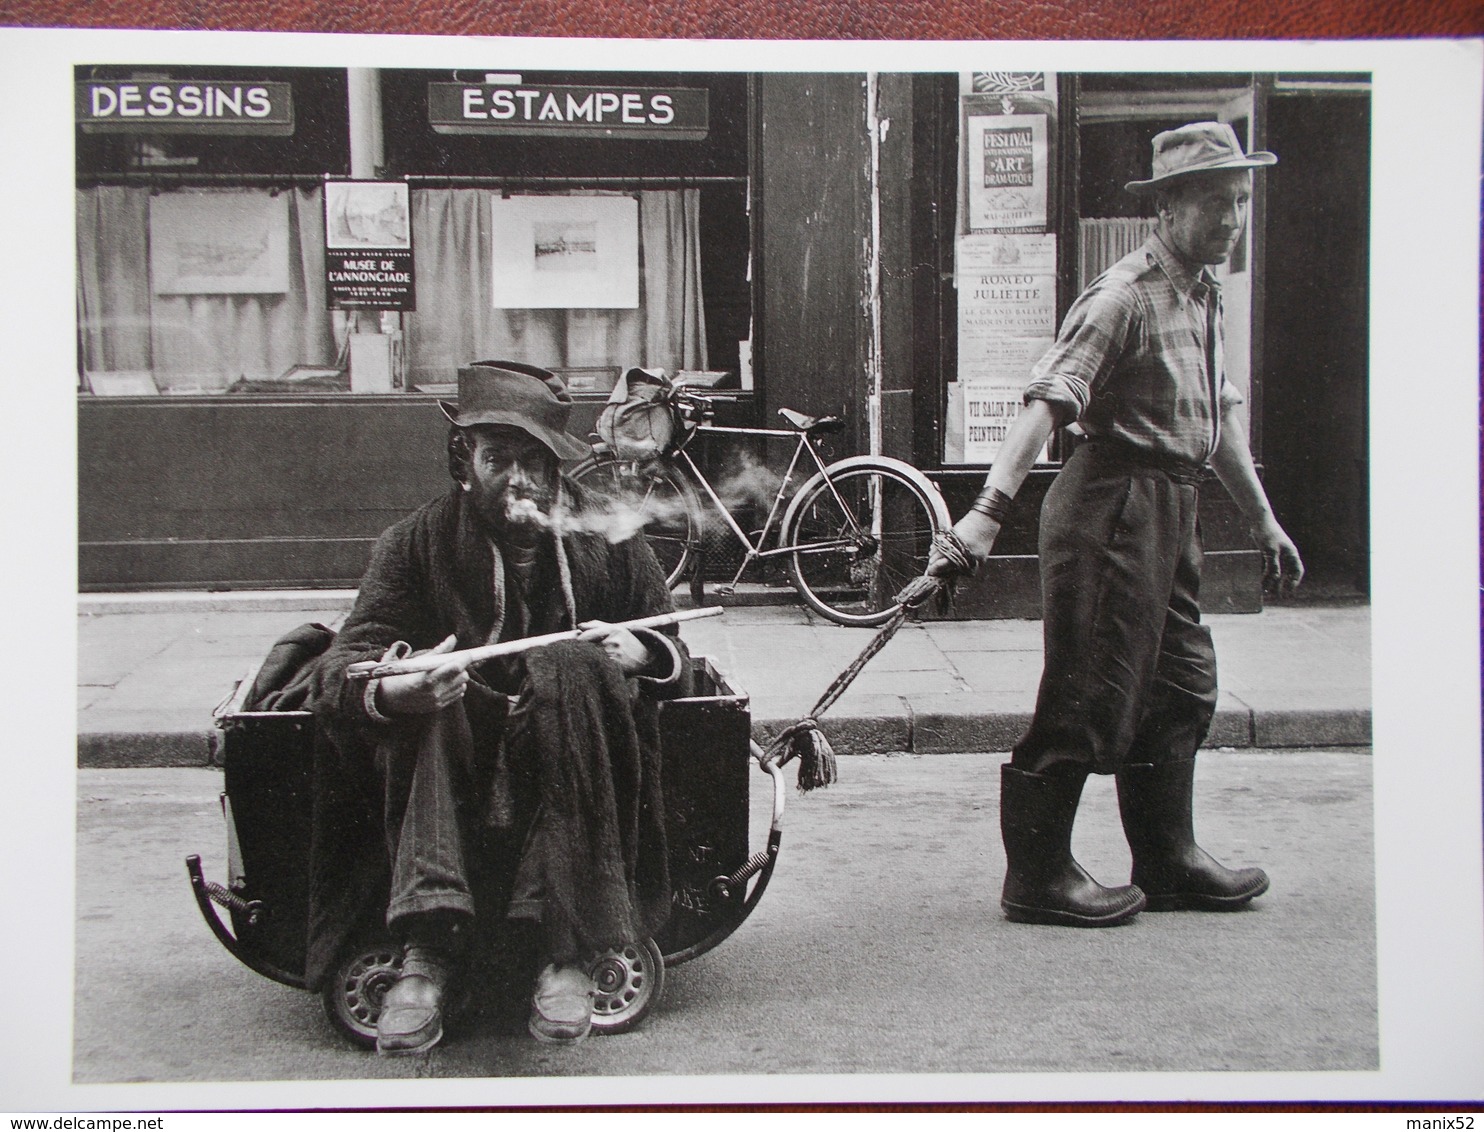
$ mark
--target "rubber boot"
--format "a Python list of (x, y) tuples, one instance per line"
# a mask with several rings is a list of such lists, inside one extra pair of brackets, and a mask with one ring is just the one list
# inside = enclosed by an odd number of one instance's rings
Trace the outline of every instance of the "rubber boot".
[(1261, 868), (1227, 869), (1198, 846), (1193, 835), (1192, 800), (1195, 759), (1167, 763), (1127, 765), (1115, 775), (1121, 815), (1133, 858), (1132, 881), (1145, 892), (1149, 911), (1205, 910), (1224, 911), (1240, 908), (1269, 888), (1269, 878)]
[(1001, 902), (1005, 915), (1010, 921), (1084, 927), (1108, 927), (1129, 920), (1145, 906), (1144, 894), (1135, 886), (1108, 888), (1097, 883), (1072, 857), (1070, 845), (1074, 819), (1086, 777), (1086, 772), (1036, 774), (1004, 764), (1001, 775), (1001, 826), (1008, 864)]

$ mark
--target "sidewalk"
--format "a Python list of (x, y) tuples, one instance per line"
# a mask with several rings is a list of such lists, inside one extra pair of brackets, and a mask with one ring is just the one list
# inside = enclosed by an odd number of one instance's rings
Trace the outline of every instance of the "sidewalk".
[[(310, 620), (337, 627), (353, 601), (352, 591), (268, 591), (225, 594), (80, 595), (78, 603), (78, 765), (88, 767), (211, 765), (212, 709), (282, 633)], [(822, 719), (837, 754), (999, 752), (1008, 750), (1029, 721), (1041, 668), (1040, 621), (941, 621), (906, 624)], [(1221, 669), (1221, 698), (1208, 746), (1219, 748), (1361, 747), (1371, 742), (1370, 611), (1365, 605), (1273, 607), (1254, 615), (1209, 616)], [(875, 632), (835, 626), (781, 595), (790, 604), (729, 606), (725, 615), (690, 623), (682, 629), (693, 654), (710, 656), (736, 689), (750, 695), (755, 733), (761, 738), (800, 718)]]

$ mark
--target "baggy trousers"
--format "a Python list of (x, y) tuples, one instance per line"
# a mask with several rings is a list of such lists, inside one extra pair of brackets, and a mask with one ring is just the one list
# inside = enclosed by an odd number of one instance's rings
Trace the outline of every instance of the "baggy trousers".
[(532, 774), (516, 775), (527, 788), (516, 792), (522, 802), (514, 830), (496, 831), (484, 819), (506, 723), (505, 698), (472, 684), (466, 700), (402, 724), (396, 739), (379, 745), (375, 756), (382, 787), (384, 832), (391, 869), (387, 924), (395, 931), (398, 920), (417, 914), (445, 911), (472, 917), (488, 895), (509, 890), (511, 873), (518, 855), (519, 840), (534, 811)]
[(1011, 765), (1028, 772), (1078, 768), (1086, 772), (1113, 773), (1127, 763), (1167, 763), (1192, 758), (1208, 732), (1216, 707), (1216, 661), (1209, 630), (1200, 623), (1198, 596), (1203, 554), (1197, 517), (1199, 488), (1195, 468), (1156, 465), (1114, 441), (1092, 441), (1077, 447), (1054, 482), (1042, 508), (1039, 544), (1043, 602), (1044, 666), (1033, 722), (1012, 753)]

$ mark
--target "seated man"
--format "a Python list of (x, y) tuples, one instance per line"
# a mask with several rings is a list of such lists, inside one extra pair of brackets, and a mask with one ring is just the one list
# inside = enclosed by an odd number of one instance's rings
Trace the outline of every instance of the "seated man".
[[(603, 531), (603, 512), (559, 467), (559, 460), (584, 456), (586, 447), (563, 431), (572, 401), (560, 379), (542, 369), (508, 362), (480, 362), (459, 371), (459, 406), (442, 405), (452, 423), (447, 450), (454, 488), (385, 531), (376, 544), (353, 611), (316, 669), (311, 703), (323, 737), (316, 759), (308, 972), (312, 986), (323, 981), (356, 924), (375, 913), (406, 947), (400, 978), (388, 991), (378, 1020), (378, 1053), (420, 1053), (440, 1041), (446, 989), (477, 935), (500, 930), (508, 912), (538, 908), (547, 964), (537, 980), (528, 1029), (541, 1041), (578, 1041), (589, 1032), (593, 989), (585, 964), (604, 949), (653, 935), (668, 915), (669, 895), (655, 700), (688, 691), (689, 658), (674, 632), (631, 631), (606, 625), (671, 610), (665, 577), (642, 535), (611, 543)], [(417, 651), (444, 652), (581, 627), (583, 637), (470, 666), (455, 659), (430, 671), (360, 682), (346, 677), (349, 664)]]

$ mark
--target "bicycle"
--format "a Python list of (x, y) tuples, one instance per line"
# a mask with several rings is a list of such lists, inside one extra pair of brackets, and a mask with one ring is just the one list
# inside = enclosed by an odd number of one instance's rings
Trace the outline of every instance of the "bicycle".
[[(675, 422), (673, 437), (656, 455), (633, 459), (597, 443), (594, 454), (573, 468), (573, 476), (635, 508), (672, 588), (695, 562), (707, 516), (698, 487), (741, 546), (744, 558), (732, 581), (717, 588), (719, 595), (730, 595), (751, 565), (761, 560), (786, 558), (790, 581), (808, 606), (827, 618), (847, 626), (879, 626), (899, 608), (893, 597), (910, 581), (924, 573), (933, 536), (952, 525), (947, 507), (936, 487), (917, 468), (888, 456), (853, 456), (826, 465), (819, 448), (819, 438), (840, 431), (846, 422), (838, 416), (813, 417), (785, 408), (779, 410), (787, 429), (716, 426), (714, 401), (728, 398), (677, 387), (664, 395)], [(763, 525), (754, 538), (744, 531), (687, 449), (701, 433), (795, 440), (794, 452)], [(816, 468), (785, 506), (789, 488), (806, 452)], [(776, 525), (777, 544), (766, 546)]]

